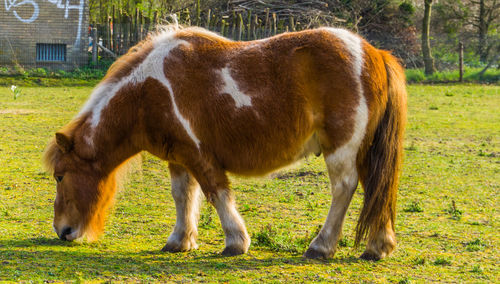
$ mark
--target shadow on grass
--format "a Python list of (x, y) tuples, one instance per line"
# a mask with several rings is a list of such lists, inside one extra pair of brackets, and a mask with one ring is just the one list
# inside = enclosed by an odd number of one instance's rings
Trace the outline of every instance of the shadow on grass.
[(97, 247), (84, 247), (80, 250), (68, 249), (68, 247), (78, 247), (79, 243), (61, 241), (55, 238), (28, 238), (30, 239), (0, 241), (0, 279), (30, 279), (34, 275), (41, 279), (73, 279), (78, 276), (86, 279), (99, 278), (162, 278), (174, 274), (183, 275), (224, 274), (235, 270), (256, 271), (263, 268), (278, 267), (284, 265), (304, 266), (312, 263), (319, 265), (356, 263), (361, 261), (355, 257), (337, 258), (326, 261), (305, 259), (300, 256), (292, 256), (261, 258), (257, 258), (251, 253), (243, 256), (233, 257), (225, 257), (213, 252), (202, 252), (198, 251), (174, 254), (157, 251), (123, 252), (102, 251)]
[(63, 241), (56, 238), (37, 237), (39, 238), (32, 238), (20, 240), (14, 240), (0, 241), (0, 249), (6, 247), (22, 247), (29, 248), (27, 247), (48, 246), (65, 246), (69, 247), (73, 246), (78, 245), (78, 243), (72, 242)]

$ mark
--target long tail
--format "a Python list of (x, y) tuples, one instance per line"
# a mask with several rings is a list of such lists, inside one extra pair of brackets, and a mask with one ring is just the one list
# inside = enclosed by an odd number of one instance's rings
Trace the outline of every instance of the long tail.
[(406, 120), (406, 81), (403, 69), (396, 59), (387, 52), (381, 51), (384, 61), (387, 74), (388, 86), (388, 98), (385, 111), (376, 129), (372, 143), (360, 164), (363, 169), (360, 173), (360, 179), (364, 189), (364, 204), (356, 229), (356, 246), (369, 234), (374, 234), (390, 222), (394, 228), (397, 191), (403, 152), (403, 139)]

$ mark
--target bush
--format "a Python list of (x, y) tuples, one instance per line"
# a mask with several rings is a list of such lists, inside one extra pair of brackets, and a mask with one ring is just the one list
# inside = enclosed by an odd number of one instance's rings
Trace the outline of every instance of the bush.
[(10, 73), (9, 74), (9, 69), (6, 67), (0, 67), (0, 75), (9, 75)]
[[(407, 83), (442, 83), (459, 82), (459, 70), (446, 70), (438, 71), (429, 76), (425, 75), (424, 70), (422, 69), (407, 69), (405, 73), (406, 73)], [(469, 67), (464, 69), (463, 81), (470, 83), (491, 83), (498, 84), (500, 81), (500, 70), (492, 68), (489, 69), (482, 75), (479, 74), (483, 68), (475, 68)]]
[(426, 78), (423, 69), (408, 69), (407, 68), (406, 73), (407, 82), (412, 83), (420, 83), (424, 81)]
[(35, 69), (31, 69), (27, 70), (27, 76), (34, 77), (47, 77), (48, 73), (47, 69), (43, 68), (33, 68)]

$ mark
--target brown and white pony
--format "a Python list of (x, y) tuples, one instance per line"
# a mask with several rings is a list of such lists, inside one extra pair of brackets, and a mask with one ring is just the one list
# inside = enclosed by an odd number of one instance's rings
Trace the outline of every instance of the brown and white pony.
[(325, 28), (285, 34), (262, 40), (247, 42), (234, 42), (200, 28), (172, 28), (159, 33), (140, 43), (114, 63), (101, 83), (96, 87), (87, 103), (73, 121), (57, 133), (45, 152), (45, 163), (57, 181), (54, 227), (61, 240), (73, 240), (85, 236), (90, 240), (97, 238), (102, 231), (107, 210), (111, 205), (117, 185), (117, 172), (130, 158), (142, 151), (147, 151), (169, 162), (177, 218), (175, 227), (163, 250), (173, 252), (196, 249), (199, 202), (202, 192), (218, 213), (225, 235), (224, 256), (246, 253), (251, 242), (242, 218), (237, 211), (226, 173), (248, 176), (263, 175), (289, 164), (311, 153), (323, 153), (331, 182), (332, 203), (324, 225), (305, 253), (308, 258), (328, 258), (333, 256), (348, 207), (359, 180), (364, 188), (364, 204), (357, 227), (356, 244), (368, 237), (366, 250), (361, 257), (367, 259), (380, 259), (390, 254), (396, 244), (394, 225), (398, 179), (402, 156), (402, 143), (406, 114), (406, 96), (404, 70), (388, 52), (377, 50), (360, 37), (343, 29)]

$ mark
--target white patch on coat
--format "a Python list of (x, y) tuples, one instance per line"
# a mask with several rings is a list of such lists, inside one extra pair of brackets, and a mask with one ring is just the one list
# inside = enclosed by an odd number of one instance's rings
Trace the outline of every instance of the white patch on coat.
[(356, 155), (359, 147), (365, 135), (367, 123), (368, 123), (368, 108), (364, 94), (361, 78), (363, 66), (363, 49), (362, 42), (360, 37), (344, 29), (332, 28), (325, 28), (325, 29), (344, 42), (344, 46), (348, 51), (352, 57), (351, 62), (353, 73), (353, 77), (358, 87), (359, 103), (356, 109), (356, 113), (354, 121), (355, 123), (353, 136), (349, 142), (336, 150), (337, 155), (348, 156)]
[(338, 28), (323, 28), (335, 36), (339, 39), (343, 41), (345, 47), (349, 52), (352, 57), (352, 66), (354, 70), (354, 74), (358, 78), (360, 78), (363, 65), (363, 51), (362, 42), (360, 37), (347, 30)]
[(110, 101), (117, 93), (121, 89), (128, 84), (138, 84), (143, 82), (148, 78), (153, 78), (157, 80), (168, 89), (169, 94), (173, 107), (175, 116), (180, 122), (189, 136), (199, 148), (200, 141), (196, 136), (189, 123), (181, 113), (176, 103), (172, 87), (164, 72), (164, 62), (171, 51), (180, 45), (189, 45), (189, 42), (175, 38), (175, 31), (168, 31), (157, 36), (153, 40), (153, 49), (139, 66), (138, 66), (127, 76), (116, 82), (104, 82), (98, 85), (94, 90), (90, 98), (79, 113), (79, 116), (85, 113), (91, 112), (91, 124), (92, 128), (96, 128), (101, 119), (102, 111), (106, 108)]
[(172, 101), (174, 112), (178, 120), (180, 121), (190, 138), (194, 141), (199, 149), (200, 141), (197, 137), (192, 129), (188, 120), (184, 118), (180, 112), (176, 103), (175, 104), (175, 100), (172, 87), (170, 83), (167, 79), (166, 77), (162, 76), (154, 78), (159, 81), (168, 89), (170, 97)]
[(222, 87), (221, 92), (224, 94), (229, 94), (233, 99), (235, 101), (236, 107), (240, 108), (244, 106), (252, 106), (251, 97), (241, 92), (236, 81), (232, 78), (230, 68), (226, 67), (220, 70), (222, 80)]
[(93, 91), (89, 99), (81, 110), (78, 116), (79, 116), (85, 113), (92, 112), (91, 119), (91, 125), (94, 129), (98, 124), (100, 122), (102, 110), (107, 106), (109, 102), (116, 94), (127, 82), (128, 76), (120, 81), (111, 83), (105, 82), (100, 83)]

